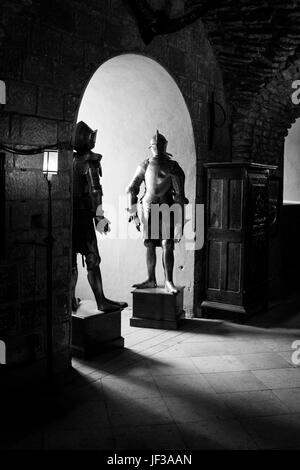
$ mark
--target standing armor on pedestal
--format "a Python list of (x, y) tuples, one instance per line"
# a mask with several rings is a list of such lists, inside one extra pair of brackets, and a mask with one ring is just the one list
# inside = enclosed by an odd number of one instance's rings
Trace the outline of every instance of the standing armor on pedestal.
[(171, 155), (166, 152), (167, 142), (166, 138), (158, 131), (151, 140), (150, 147), (152, 153), (151, 157), (139, 165), (131, 182), (127, 188), (128, 198), (128, 211), (130, 215), (129, 222), (134, 221), (138, 230), (140, 229), (140, 221), (137, 210), (137, 202), (141, 184), (145, 182), (145, 192), (140, 202), (142, 210), (141, 220), (143, 227), (143, 235), (144, 243), (147, 249), (147, 261), (148, 279), (143, 283), (133, 285), (138, 289), (152, 288), (157, 286), (155, 273), (156, 259), (156, 246), (162, 246), (162, 259), (165, 275), (165, 290), (175, 295), (178, 291), (173, 282), (174, 252), (174, 242), (181, 240), (184, 217), (184, 205), (188, 203), (184, 190), (185, 175), (179, 164), (171, 159)]
[(73, 220), (72, 243), (72, 309), (75, 313), (79, 305), (80, 299), (76, 299), (75, 294), (75, 290), (78, 277), (77, 260), (77, 253), (81, 253), (85, 258), (88, 280), (94, 294), (98, 310), (104, 312), (113, 311), (127, 306), (126, 302), (120, 302), (107, 299), (104, 294), (100, 269), (99, 265), (101, 260), (98, 249), (94, 223), (97, 223), (97, 230), (101, 233), (107, 233), (109, 230), (109, 222), (104, 216), (102, 209), (102, 188), (100, 182), (100, 178), (102, 175), (100, 162), (103, 156), (92, 151), (95, 145), (97, 131), (93, 131), (88, 125), (83, 122), (79, 122), (76, 127), (75, 148), (73, 163)]

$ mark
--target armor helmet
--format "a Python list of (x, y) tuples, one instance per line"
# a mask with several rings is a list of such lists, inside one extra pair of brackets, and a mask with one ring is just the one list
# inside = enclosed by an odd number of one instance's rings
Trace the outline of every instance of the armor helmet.
[(156, 146), (158, 155), (163, 154), (165, 153), (167, 146), (168, 142), (165, 137), (161, 134), (160, 134), (158, 130), (157, 130), (156, 134), (151, 139), (149, 148)]
[(87, 124), (82, 121), (80, 121), (76, 126), (75, 141), (74, 147), (77, 152), (82, 152), (90, 150), (94, 148), (96, 141), (97, 134), (97, 130), (93, 131)]

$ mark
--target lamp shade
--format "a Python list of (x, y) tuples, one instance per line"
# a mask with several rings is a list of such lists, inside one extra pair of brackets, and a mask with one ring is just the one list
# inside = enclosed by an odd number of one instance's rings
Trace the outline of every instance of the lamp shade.
[(44, 153), (43, 168), (43, 172), (46, 177), (50, 179), (51, 179), (52, 176), (57, 174), (58, 172), (58, 151), (56, 150), (45, 150)]

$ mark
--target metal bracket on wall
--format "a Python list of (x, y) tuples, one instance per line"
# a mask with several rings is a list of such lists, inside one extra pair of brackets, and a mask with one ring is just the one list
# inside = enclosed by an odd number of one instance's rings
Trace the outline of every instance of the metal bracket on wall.
[[(209, 118), (210, 122), (209, 129), (209, 136), (208, 140), (209, 146), (209, 150), (213, 149), (215, 133), (215, 128), (220, 128), (224, 126), (226, 121), (227, 115), (226, 117), (226, 112), (223, 106), (215, 100), (214, 92), (213, 94), (212, 92), (211, 99), (211, 100), (209, 104)], [(221, 118), (216, 118), (217, 110), (219, 115), (221, 112)]]

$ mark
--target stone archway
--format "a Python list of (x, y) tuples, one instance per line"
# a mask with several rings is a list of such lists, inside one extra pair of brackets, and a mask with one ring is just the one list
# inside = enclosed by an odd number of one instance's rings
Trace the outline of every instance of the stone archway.
[[(143, 55), (135, 54), (123, 54), (106, 61), (93, 75), (83, 95), (78, 115), (78, 121), (84, 120), (90, 127), (99, 129), (95, 151), (102, 154), (104, 204), (108, 204), (107, 215), (112, 222), (112, 233), (107, 237), (97, 235), (102, 260), (101, 264), (105, 289), (108, 296), (131, 302), (130, 290), (133, 283), (143, 280), (145, 276), (145, 251), (141, 240), (128, 239), (121, 225), (127, 230), (126, 212), (119, 209), (124, 205), (125, 189), (131, 179), (138, 164), (147, 158), (149, 141), (158, 128), (169, 140), (168, 150), (184, 169), (186, 176), (186, 193), (190, 202), (195, 204), (196, 190), (196, 153), (191, 118), (181, 91), (172, 77), (158, 62)], [(190, 316), (193, 312), (194, 292), (194, 252), (186, 249), (183, 243), (176, 248), (174, 273), (176, 284), (185, 286), (185, 309)], [(92, 294), (86, 280), (85, 269), (79, 269), (78, 294), (79, 298), (92, 298)], [(162, 283), (163, 275), (158, 252), (158, 280)], [(136, 238), (130, 227), (128, 233), (130, 238)]]
[[(54, 238), (53, 277), (54, 362), (55, 370), (62, 370), (70, 365), (71, 311), (70, 292), (71, 258), (72, 168), (73, 153), (69, 146), (82, 94), (89, 79), (99, 66), (117, 54), (138, 53), (153, 57), (174, 76), (186, 100), (192, 118), (197, 156), (197, 180), (196, 195), (198, 204), (205, 201), (205, 174), (202, 163), (209, 161), (228, 160), (230, 156), (230, 129), (227, 125), (215, 132), (215, 144), (210, 147), (210, 105), (213, 93), (216, 101), (227, 107), (222, 74), (202, 22), (193, 23), (184, 38), (180, 32), (156, 38), (148, 47), (144, 45), (131, 14), (111, 1), (91, 2), (87, 10), (80, 1), (63, 5), (61, 1), (57, 10), (50, 2), (20, 7), (18, 0), (10, 0), (5, 8), (5, 30), (0, 40), (3, 51), (1, 58), (1, 79), (5, 81), (7, 94), (6, 105), (0, 104), (1, 115), (0, 138), (2, 143), (12, 147), (33, 148), (58, 144), (63, 147), (59, 157), (59, 172), (54, 182), (53, 197)], [(45, 358), (44, 340), (46, 333), (45, 312), (46, 256), (38, 256), (37, 271), (32, 247), (23, 246), (23, 241), (44, 239), (47, 205), (47, 193), (42, 171), (42, 155), (14, 156), (7, 154), (5, 172), (6, 187), (5, 214), (7, 222), (3, 234), (6, 240), (4, 262), (0, 281), (5, 297), (1, 302), (1, 333), (14, 338), (10, 353), (14, 359), (16, 350), (21, 363), (25, 362), (29, 352), (27, 336), (32, 333), (37, 334), (39, 358)], [(205, 257), (202, 249), (195, 255), (195, 307), (199, 307), (203, 296), (205, 272)]]
[(260, 89), (252, 101), (250, 107), (243, 109), (241, 108), (235, 117), (233, 128), (233, 160), (249, 160), (262, 163), (276, 164), (281, 168), (283, 153), (283, 148), (284, 140), (288, 133), (288, 130), (295, 121), (300, 115), (300, 105), (294, 104), (292, 100), (292, 96), (295, 91), (293, 87), (293, 81), (298, 79), (300, 71), (300, 63), (297, 61), (283, 72), (279, 72), (270, 82)]

